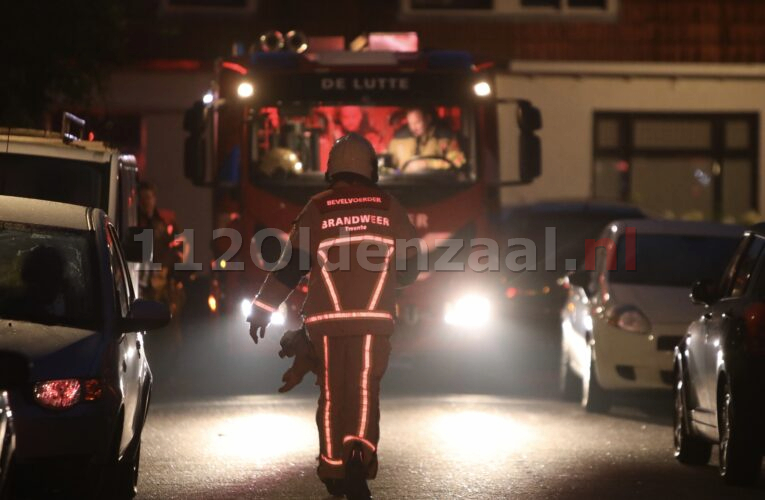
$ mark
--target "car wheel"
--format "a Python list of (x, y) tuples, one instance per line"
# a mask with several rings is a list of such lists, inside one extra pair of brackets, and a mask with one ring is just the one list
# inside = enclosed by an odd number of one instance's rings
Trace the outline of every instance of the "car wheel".
[(578, 401), (581, 397), (581, 382), (571, 369), (568, 357), (564, 351), (561, 352), (560, 370), (559, 389), (561, 397), (566, 401)]
[(2, 471), (3, 476), (0, 480), (0, 500), (10, 500), (14, 497), (12, 492), (15, 488), (13, 471), (14, 467), (14, 461), (12, 456), (7, 465), (6, 469)]
[(582, 396), (581, 403), (587, 412), (594, 413), (605, 413), (610, 409), (611, 403), (610, 396), (607, 391), (602, 388), (598, 382), (595, 368), (594, 355), (594, 350), (590, 346), (590, 358), (588, 370), (584, 370), (584, 375), (582, 378)]
[(704, 465), (708, 463), (711, 456), (712, 444), (697, 436), (693, 435), (687, 424), (687, 402), (685, 382), (679, 369), (675, 370), (676, 376), (674, 391), (674, 413), (673, 417), (674, 437), (674, 456), (680, 463), (691, 465)]
[(741, 413), (728, 381), (723, 379), (718, 390), (718, 412), (720, 441), (719, 450), (719, 472), (725, 482), (732, 485), (753, 485), (759, 477), (762, 463), (762, 456), (748, 435), (745, 416)]
[[(127, 448), (121, 459), (117, 457), (113, 458), (111, 462), (104, 467), (103, 474), (102, 491), (98, 498), (120, 499), (121, 500), (134, 498), (137, 493), (140, 460), (141, 444), (141, 433), (135, 435), (133, 440)], [(120, 436), (119, 431), (115, 437), (115, 450), (119, 443)]]
[(140, 438), (138, 438), (137, 445), (124, 456), (123, 459), (114, 464), (114, 471), (112, 483), (113, 498), (122, 499), (133, 499), (137, 493), (137, 489), (139, 472), (141, 446), (140, 445)]

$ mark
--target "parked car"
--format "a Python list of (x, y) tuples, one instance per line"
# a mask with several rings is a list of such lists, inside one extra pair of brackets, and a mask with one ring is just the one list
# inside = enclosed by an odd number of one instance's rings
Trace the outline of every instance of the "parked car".
[[(566, 290), (559, 285), (559, 280), (567, 273), (566, 260), (573, 261), (580, 266), (584, 263), (586, 240), (596, 238), (610, 221), (621, 219), (637, 219), (647, 217), (639, 208), (629, 204), (588, 200), (571, 200), (567, 201), (548, 201), (516, 206), (509, 209), (503, 214), (502, 233), (507, 238), (527, 238), (535, 244), (537, 257), (536, 270), (507, 273), (504, 277), (506, 302), (505, 313), (513, 316), (549, 320), (556, 325), (559, 319), (559, 312), (566, 299)], [(550, 249), (555, 251), (555, 270), (546, 270), (546, 254)], [(555, 229), (555, 240), (549, 240), (546, 233), (549, 227)]]
[(713, 444), (719, 444), (719, 473), (728, 484), (751, 485), (759, 478), (765, 445), (763, 426), (765, 419), (765, 307), (765, 225), (759, 225), (746, 232), (721, 279), (700, 281), (693, 285), (691, 296), (693, 302), (705, 306), (697, 314), (674, 353), (674, 455), (681, 463), (703, 465), (709, 461)]
[(561, 349), (561, 390), (566, 397), (575, 398), (580, 388), (582, 405), (589, 411), (603, 412), (610, 408), (611, 390), (670, 389), (673, 382), (672, 362), (674, 349), (691, 321), (699, 312), (687, 299), (687, 289), (697, 279), (717, 279), (733, 252), (743, 227), (704, 222), (652, 220), (617, 220), (604, 230), (598, 242), (606, 248), (603, 252), (591, 247), (590, 269), (576, 272), (569, 277), (570, 286), (568, 302), (561, 312), (562, 344)]
[(0, 196), (0, 349), (15, 350), (32, 360), (31, 385), (10, 392), (17, 431), (16, 464), (21, 475), (30, 473), (39, 485), (79, 476), (91, 483), (99, 476), (106, 491), (98, 494), (102, 498), (132, 497), (136, 490), (142, 429), (148, 409), (152, 379), (143, 344), (143, 331), (165, 325), (170, 317), (166, 305), (135, 298), (126, 263), (115, 226), (102, 210), (39, 200)]
[(0, 499), (8, 498), (9, 493), (7, 489), (9, 472), (14, 454), (16, 440), (14, 426), (14, 419), (10, 405), (7, 390), (23, 387), (28, 382), (29, 374), (29, 368), (27, 359), (19, 354), (4, 351), (0, 351)]

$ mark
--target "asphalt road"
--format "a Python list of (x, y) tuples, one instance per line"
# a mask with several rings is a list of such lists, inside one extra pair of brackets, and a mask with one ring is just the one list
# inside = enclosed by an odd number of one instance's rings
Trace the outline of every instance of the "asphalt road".
[[(668, 419), (634, 407), (620, 407), (607, 416), (588, 415), (575, 405), (554, 401), (491, 396), (441, 395), (384, 398), (379, 477), (371, 484), (375, 498), (482, 498), (565, 499), (764, 498), (765, 485), (750, 490), (724, 487), (713, 466), (693, 468), (676, 464), (671, 453), (671, 430)], [(155, 404), (145, 432), (139, 499), (164, 499), (327, 498), (323, 488), (314, 475), (317, 440), (313, 419), (315, 404), (314, 398), (262, 395)]]
[[(553, 360), (549, 343), (525, 342), (519, 336), (512, 352), (491, 348), (482, 354), (471, 352), (456, 343), (456, 354), (437, 356), (395, 354), (383, 383), (381, 461), (379, 477), (370, 485), (377, 499), (426, 498), (652, 499), (765, 498), (765, 478), (755, 490), (724, 487), (716, 472), (716, 457), (708, 467), (691, 468), (676, 463), (672, 456), (671, 398), (662, 395), (624, 399), (607, 415), (588, 415), (575, 404), (555, 400)], [(317, 389), (307, 380), (292, 395), (274, 394), (281, 373), (288, 365), (276, 356), (276, 338), (254, 347), (241, 329), (186, 338), (179, 350), (167, 339), (147, 342), (155, 374), (155, 393), (143, 440), (139, 499), (215, 499), (328, 498), (315, 473), (318, 440), (314, 420)]]

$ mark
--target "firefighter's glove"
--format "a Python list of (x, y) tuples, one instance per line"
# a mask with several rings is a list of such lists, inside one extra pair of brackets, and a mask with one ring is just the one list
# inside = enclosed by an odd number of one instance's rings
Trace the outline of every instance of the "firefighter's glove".
[(248, 315), (247, 320), (250, 324), (249, 333), (256, 345), (260, 339), (264, 338), (267, 326), (270, 322), (270, 313), (260, 308), (253, 306), (249, 316)]

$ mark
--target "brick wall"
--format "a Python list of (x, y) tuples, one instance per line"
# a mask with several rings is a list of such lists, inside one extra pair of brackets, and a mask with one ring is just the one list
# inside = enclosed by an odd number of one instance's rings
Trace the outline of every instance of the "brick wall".
[[(509, 19), (481, 22), (466, 26), (459, 22), (410, 21), (402, 24), (420, 32), (430, 46), (468, 46), (472, 50), (494, 59), (583, 60), (612, 61), (754, 62), (765, 62), (765, 0), (621, 0), (618, 18), (614, 21), (583, 22), (562, 20), (515, 22)], [(462, 34), (458, 37), (454, 36), (455, 31)]]
[(396, 0), (261, 0), (257, 12), (244, 18), (235, 16), (160, 16), (151, 23), (137, 22), (129, 46), (135, 58), (160, 57), (191, 57), (210, 58), (227, 53), (232, 42), (238, 40), (253, 41), (260, 32), (273, 28), (284, 30), (299, 28), (310, 34), (341, 34), (351, 38), (360, 32), (378, 30), (414, 30), (419, 32), (422, 46), (429, 47), (464, 49), (497, 61), (512, 59), (622, 61), (742, 62), (765, 62), (765, 0), (620, 0), (620, 11), (616, 20), (590, 21), (573, 21), (552, 17), (548, 20), (521, 21), (517, 19), (497, 17), (485, 20), (400, 18)]

